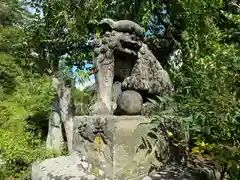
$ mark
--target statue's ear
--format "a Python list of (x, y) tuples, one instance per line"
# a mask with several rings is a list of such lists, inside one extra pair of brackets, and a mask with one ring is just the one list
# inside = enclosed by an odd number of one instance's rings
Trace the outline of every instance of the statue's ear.
[(110, 31), (113, 29), (115, 23), (112, 19), (106, 18), (107, 19), (103, 19), (103, 20), (99, 22), (98, 26), (103, 32)]

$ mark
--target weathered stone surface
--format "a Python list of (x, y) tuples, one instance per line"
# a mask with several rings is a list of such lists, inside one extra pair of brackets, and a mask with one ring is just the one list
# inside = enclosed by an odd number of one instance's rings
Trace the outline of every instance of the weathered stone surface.
[(131, 115), (140, 115), (142, 107), (143, 101), (142, 97), (138, 92), (131, 90), (126, 90), (128, 91), (123, 91), (119, 96), (117, 100), (117, 106), (120, 114)]
[(89, 110), (89, 114), (91, 115), (95, 114), (93, 115), (107, 115), (111, 112), (110, 111), (106, 106), (105, 103), (103, 103), (99, 98), (98, 101), (91, 106)]
[(143, 51), (145, 55), (138, 53), (138, 57), (137, 61), (132, 70), (131, 76), (127, 77), (123, 82), (122, 85), (122, 89), (131, 89), (142, 92), (145, 92), (149, 94), (153, 94), (160, 95), (166, 92), (170, 92), (172, 88), (171, 81), (169, 76), (167, 72), (165, 71), (157, 60), (148, 48), (147, 45), (143, 44), (140, 51)]
[(103, 30), (113, 30), (121, 32), (128, 32), (132, 33), (134, 32), (138, 35), (140, 36), (144, 34), (145, 30), (145, 29), (140, 26), (136, 23), (132, 21), (126, 20), (122, 20), (114, 22), (112, 19), (106, 18), (99, 22), (99, 26), (102, 27)]
[(97, 180), (97, 178), (93, 175), (86, 173), (82, 167), (80, 163), (79, 157), (72, 155), (74, 156), (63, 156), (46, 160), (40, 163), (34, 163), (32, 166), (32, 180)]
[[(127, 20), (114, 21), (110, 19), (105, 19), (100, 22), (100, 26), (103, 30), (103, 33), (96, 45), (95, 54), (96, 55), (95, 62), (96, 67), (99, 71), (96, 75), (96, 82), (98, 87), (97, 94), (98, 99), (96, 103), (100, 104), (99, 101), (103, 102), (108, 109), (109, 115), (114, 113), (113, 104), (116, 104), (116, 100), (111, 92), (114, 82), (117, 81), (121, 82), (121, 90), (134, 90), (142, 94), (144, 101), (153, 95), (161, 95), (165, 93), (170, 93), (172, 89), (171, 81), (167, 72), (162, 67), (148, 47), (142, 40), (141, 36), (146, 30), (134, 22)], [(92, 114), (94, 115), (101, 114), (100, 110), (94, 106)]]
[(107, 30), (111, 30), (113, 27), (115, 23), (112, 19), (106, 18), (102, 20), (99, 22), (99, 25), (102, 29)]
[[(182, 179), (189, 180), (198, 179), (215, 180), (219, 180), (219, 177), (215, 178), (213, 170), (204, 168), (188, 168), (174, 164), (169, 164), (170, 160), (171, 152), (169, 148), (168, 143), (164, 137), (160, 134), (158, 134), (158, 141), (149, 134), (149, 120), (142, 116), (80, 116), (74, 118), (74, 132), (73, 147), (74, 153), (70, 156), (65, 157), (65, 156), (49, 159), (39, 163), (34, 163), (32, 167), (32, 180), (64, 180), (66, 179), (73, 180), (140, 180), (144, 178), (155, 180), (161, 179), (164, 180), (178, 180)], [(159, 170), (149, 174), (149, 169), (152, 165)], [(146, 142), (149, 142), (153, 146), (150, 148), (146, 148)]]
[[(118, 179), (121, 180), (127, 180), (141, 176), (145, 176), (149, 170), (150, 164), (156, 162), (155, 154), (151, 153), (146, 156), (147, 150), (139, 148), (142, 143), (142, 137), (146, 135), (148, 130), (148, 125), (142, 124), (148, 122), (148, 119), (141, 116), (80, 116), (75, 118), (74, 125), (75, 129), (74, 133), (74, 142), (73, 147), (75, 151), (86, 158), (86, 162), (92, 163), (91, 173), (95, 168), (100, 169), (104, 171), (104, 177), (114, 180)], [(93, 141), (95, 134), (95, 138), (99, 132), (100, 133), (104, 143), (99, 148), (97, 152), (96, 148), (96, 141)]]
[(114, 30), (121, 32), (128, 32), (132, 33), (134, 32), (138, 35), (140, 36), (144, 34), (145, 30), (145, 29), (140, 26), (136, 23), (132, 21), (126, 20), (122, 20), (115, 22), (113, 27), (113, 31)]
[(115, 113), (117, 106), (117, 99), (121, 93), (122, 92), (121, 87), (121, 83), (117, 81), (113, 84), (113, 109)]

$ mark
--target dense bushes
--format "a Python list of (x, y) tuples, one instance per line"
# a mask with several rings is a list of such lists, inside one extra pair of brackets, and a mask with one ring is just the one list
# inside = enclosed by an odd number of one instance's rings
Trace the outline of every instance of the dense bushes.
[(239, 16), (228, 16), (228, 20), (224, 19), (225, 14), (217, 2), (198, 1), (192, 4), (182, 0), (178, 15), (184, 18), (185, 28), (181, 33), (181, 41), (177, 44), (182, 53), (182, 57), (183, 64), (180, 70), (172, 69), (169, 70), (175, 87), (175, 93), (170, 104), (166, 105), (166, 100), (162, 100), (160, 104), (164, 103), (165, 105), (158, 111), (154, 121), (158, 127), (164, 127), (165, 131), (176, 140), (174, 143), (185, 150), (188, 156), (195, 157), (195, 161), (201, 159), (204, 164), (211, 163), (222, 173), (222, 177), (227, 177), (233, 180), (239, 179), (240, 153), (240, 130), (240, 104), (236, 97), (236, 89), (240, 81), (239, 76), (240, 58), (239, 42), (228, 40), (234, 36), (228, 34), (230, 29), (234, 32), (240, 32), (240, 27), (236, 23), (236, 18), (239, 19)]
[[(50, 82), (48, 78), (36, 73), (29, 63), (30, 59), (25, 56), (26, 52), (22, 45), (23, 44), (24, 32), (20, 29), (11, 27), (0, 28), (1, 35), (0, 40), (1, 47), (0, 58), (0, 97), (0, 153), (5, 163), (0, 169), (0, 179), (23, 179), (26, 175), (30, 164), (38, 159), (55, 156), (53, 152), (49, 152), (44, 149), (45, 144), (42, 140), (43, 132), (47, 131), (43, 129), (48, 123), (48, 115), (50, 111), (50, 105), (53, 95)], [(37, 122), (32, 119), (37, 116), (41, 120), (42, 124), (36, 125)], [(40, 116), (43, 112), (45, 116)]]
[(40, 127), (28, 122), (29, 118), (40, 112), (49, 112), (49, 109), (52, 96), (51, 86), (47, 79), (42, 77), (28, 78), (21, 79), (21, 77), (17, 78), (18, 85), (16, 85), (15, 91), (10, 95), (4, 94), (3, 96), (4, 100), (1, 101), (0, 108), (0, 151), (6, 164), (5, 164), (4, 168), (1, 168), (1, 178), (13, 178), (22, 179), (28, 169), (30, 164), (38, 159), (43, 159), (47, 157), (51, 157), (55, 154), (44, 149), (45, 145), (41, 137), (43, 136), (41, 127), (44, 127), (44, 124), (48, 124), (48, 119), (43, 119), (42, 123), (44, 123)]

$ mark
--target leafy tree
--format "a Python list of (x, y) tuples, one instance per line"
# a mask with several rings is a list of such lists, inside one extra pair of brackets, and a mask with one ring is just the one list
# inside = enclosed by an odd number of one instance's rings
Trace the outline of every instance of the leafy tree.
[[(48, 77), (42, 75), (36, 72), (36, 69), (33, 68), (31, 64), (32, 59), (28, 56), (26, 56), (28, 53), (24, 46), (26, 37), (26, 33), (18, 26), (23, 19), (18, 20), (17, 16), (16, 19), (5, 19), (0, 28), (0, 59), (0, 75), (1, 83), (0, 87), (1, 93), (0, 102), (0, 152), (5, 163), (1, 168), (0, 173), (0, 179), (23, 179), (26, 175), (30, 164), (38, 159), (43, 159), (47, 157), (53, 157), (54, 154), (45, 150), (42, 139), (43, 135), (42, 129), (37, 126), (36, 119), (41, 119), (43, 123), (46, 123), (46, 116), (49, 112), (50, 102), (53, 97), (50, 84)], [(11, 7), (8, 12), (1, 11), (1, 13), (6, 13), (8, 18), (10, 14), (15, 14), (15, 10), (21, 14), (26, 12), (24, 11), (17, 11), (19, 6), (18, 1), (5, 1), (3, 5), (7, 7)]]
[[(227, 175), (237, 179), (238, 173), (240, 145), (239, 144), (239, 102), (235, 97), (236, 86), (239, 86), (239, 39), (237, 34), (240, 32), (239, 21), (239, 10), (236, 12), (236, 6), (229, 8), (229, 2), (215, 1), (161, 1), (165, 6), (166, 13), (157, 17), (157, 22), (161, 22), (167, 19), (167, 23), (162, 23), (165, 28), (165, 32), (169, 26), (170, 41), (174, 42), (170, 50), (177, 46), (182, 52), (182, 58), (183, 64), (180, 70), (168, 69), (172, 77), (175, 88), (174, 103), (177, 110), (169, 111), (175, 113), (165, 114), (159, 114), (159, 123), (163, 125), (161, 119), (165, 119), (165, 123), (171, 121), (171, 117), (176, 117), (172, 119), (174, 125), (167, 130), (172, 130), (173, 136), (178, 134), (173, 132), (181, 129), (181, 122), (188, 128), (189, 136), (187, 141), (188, 153), (192, 155), (202, 156), (204, 163), (208, 163), (209, 157), (221, 173), (221, 180)], [(161, 44), (162, 35), (157, 33), (153, 35), (161, 39), (154, 43)], [(153, 11), (153, 14), (157, 14), (163, 10), (162, 6)]]
[[(80, 60), (88, 60), (92, 55), (90, 46), (86, 44), (90, 34), (91, 25), (95, 18), (99, 16), (98, 9), (100, 1), (74, 1), (62, 0), (60, 1), (32, 1), (28, 3), (31, 6), (40, 10), (34, 17), (27, 28), (28, 34), (29, 32), (28, 46), (32, 51), (38, 54), (35, 63), (40, 71), (52, 77), (53, 87), (55, 88), (56, 96), (53, 103), (56, 105), (53, 111), (57, 114), (50, 117), (57, 118), (63, 122), (68, 141), (68, 148), (71, 152), (72, 137), (71, 136), (73, 129), (72, 121), (74, 110), (73, 100), (71, 95), (72, 89), (72, 82), (73, 76), (69, 73), (73, 64), (79, 61), (78, 66), (83, 67), (85, 62)], [(51, 139), (56, 139), (57, 149), (60, 150), (60, 145), (62, 140), (61, 136), (56, 136), (54, 137), (49, 137), (47, 142), (51, 142)], [(54, 144), (47, 143), (48, 148), (53, 148)], [(57, 131), (61, 134), (61, 122)], [(59, 62), (63, 62), (64, 66)], [(63, 56), (65, 56), (64, 61), (63, 60)], [(61, 69), (64, 67), (65, 70)], [(41, 11), (43, 15), (41, 16)]]
[(0, 3), (0, 26), (5, 26), (3, 27), (15, 25), (20, 25), (23, 23), (24, 23), (25, 18), (28, 16), (27, 11), (21, 6), (21, 2), (20, 1), (12, 0), (1, 0)]

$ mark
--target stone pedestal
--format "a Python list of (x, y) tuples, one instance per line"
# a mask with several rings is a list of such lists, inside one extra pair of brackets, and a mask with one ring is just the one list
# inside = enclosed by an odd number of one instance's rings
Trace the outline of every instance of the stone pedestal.
[[(87, 162), (91, 164), (91, 173), (95, 174), (99, 174), (109, 179), (116, 180), (121, 180), (140, 179), (146, 175), (149, 169), (151, 161), (153, 160), (153, 156), (147, 156), (147, 150), (140, 150), (139, 148), (142, 143), (142, 137), (146, 135), (149, 129), (147, 124), (143, 124), (148, 122), (148, 119), (142, 116), (78, 116), (80, 117), (75, 117), (74, 124), (75, 129), (74, 134), (74, 138), (73, 147), (74, 151), (78, 152), (81, 157)], [(98, 130), (102, 132), (103, 144), (99, 145), (95, 139)], [(98, 144), (100, 148), (97, 148)], [(101, 173), (97, 173), (98, 170)]]
[[(80, 116), (74, 118), (74, 132), (73, 145), (74, 153), (69, 156), (63, 156), (46, 160), (42, 162), (33, 164), (32, 169), (32, 180), (62, 180), (66, 179), (73, 180), (150, 180), (160, 179), (165, 180), (171, 179), (176, 180), (181, 179), (185, 179), (189, 180), (198, 179), (218, 180), (220, 178), (212, 178), (215, 172), (211, 170), (207, 170), (210, 172), (205, 173), (204, 168), (197, 169), (187, 168), (182, 166), (178, 166), (174, 163), (167, 166), (164, 160), (172, 153), (168, 151), (168, 143), (163, 139), (157, 143), (154, 139), (147, 135), (150, 128), (148, 124), (147, 124), (149, 120), (141, 116)], [(160, 168), (161, 170), (151, 177), (147, 177), (151, 164)], [(149, 141), (152, 147), (150, 148), (146, 148), (147, 141)], [(160, 154), (156, 154), (160, 150)], [(158, 138), (162, 136), (159, 134)]]
[(40, 163), (34, 163), (32, 167), (32, 180), (48, 180), (60, 179), (58, 180), (66, 179), (79, 180), (83, 179), (106, 180), (140, 180), (147, 175), (151, 164), (158, 162), (155, 157), (155, 150), (149, 153), (147, 148), (143, 148), (143, 144), (142, 137), (151, 141), (147, 135), (149, 128), (147, 123), (149, 120), (142, 116), (78, 116), (74, 118), (73, 154), (69, 156), (64, 156), (46, 160)]

